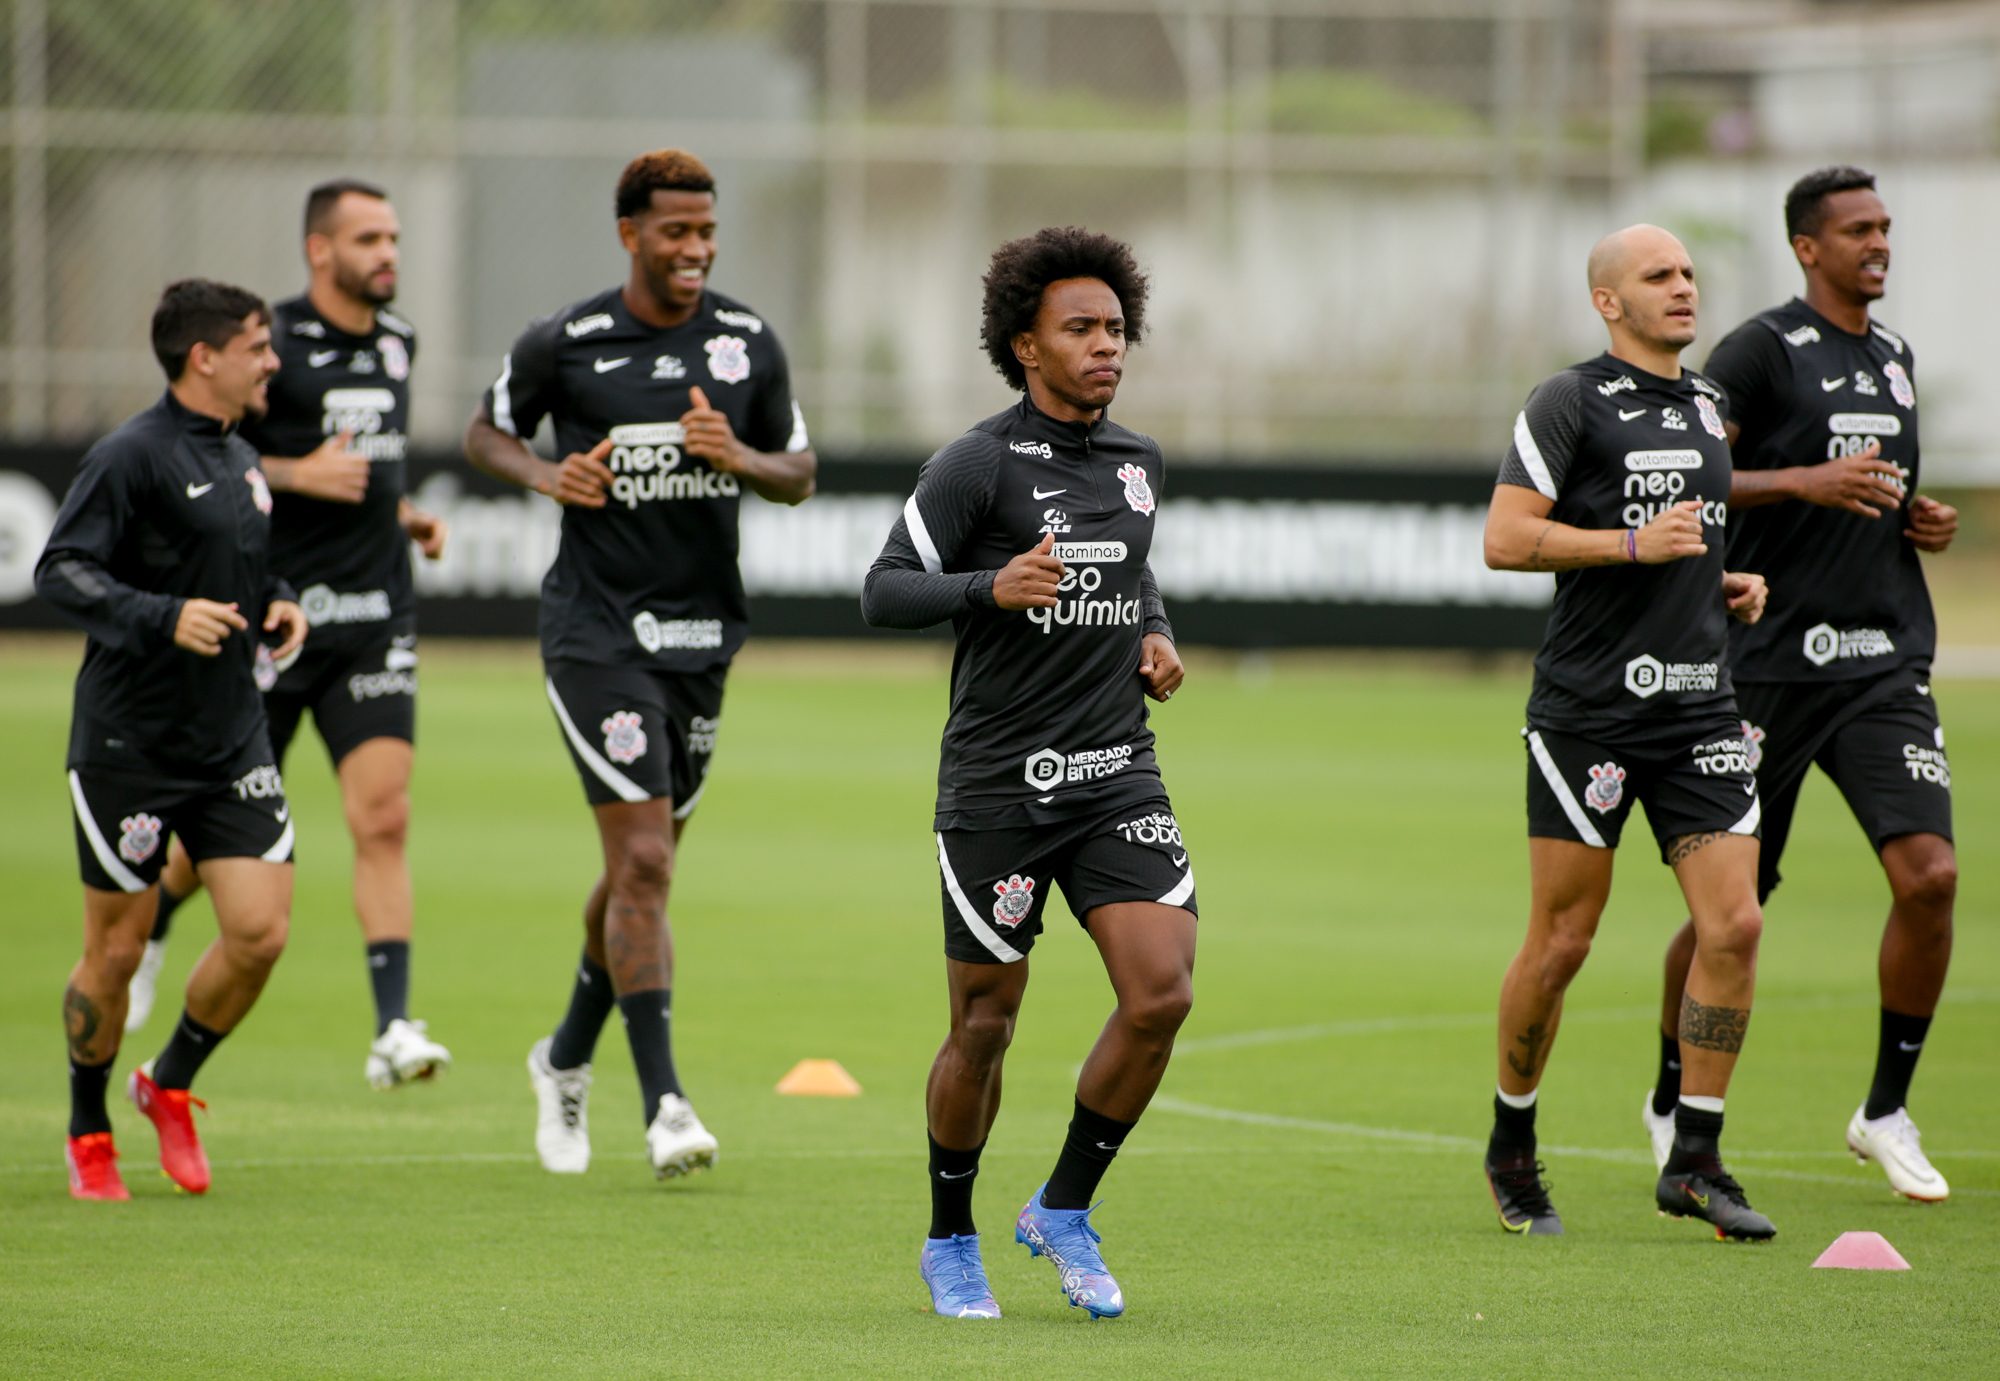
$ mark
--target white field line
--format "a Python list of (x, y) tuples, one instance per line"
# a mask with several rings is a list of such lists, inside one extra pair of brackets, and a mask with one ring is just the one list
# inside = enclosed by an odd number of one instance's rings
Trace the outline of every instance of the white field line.
[[(1491, 1012), (1384, 1017), (1230, 1033), (1175, 1042), (1174, 1057), (1275, 1044), (1292, 1043), (1341, 1036), (1357, 1036), (1492, 1026), (1496, 1015)], [(1783, 1012), (1877, 1007), (1879, 999), (1871, 993), (1769, 999), (1755, 1004), (1754, 1012)], [(1658, 1006), (1564, 1011), (1562, 1019), (1564, 1026), (1580, 1023), (1616, 1023), (1657, 1017)], [(1974, 989), (1945, 993), (1944, 1003), (1988, 1003), (2000, 1001), (2000, 990)]]
[[(1398, 1143), (1399, 1149), (1454, 1152), (1482, 1150), (1484, 1142), (1461, 1136), (1384, 1128), (1217, 1108), (1168, 1097), (1155, 1097), (1149, 1109), (1216, 1121), (1317, 1132), (1324, 1134)], [(1637, 1149), (1605, 1149), (1548, 1145), (1540, 1148), (1545, 1154), (1651, 1166), (1651, 1152)], [(1848, 1176), (1826, 1175), (1759, 1166), (1756, 1176), (1864, 1187), (1878, 1186), (1879, 1181)], [(1818, 1152), (1731, 1152), (1729, 1159), (1781, 1159), (1822, 1155)], [(2000, 1190), (1954, 1189), (1954, 1196), (2000, 1197)], [(1997, 1153), (1977, 1150), (1966, 1155), (1988, 1157)]]

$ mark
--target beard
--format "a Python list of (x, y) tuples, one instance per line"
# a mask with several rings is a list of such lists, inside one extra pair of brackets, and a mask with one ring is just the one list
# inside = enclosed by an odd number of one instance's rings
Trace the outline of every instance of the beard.
[(371, 278), (340, 264), (336, 264), (334, 278), (336, 288), (344, 294), (379, 307), (394, 301), (395, 289), (393, 281), (385, 288), (374, 286)]

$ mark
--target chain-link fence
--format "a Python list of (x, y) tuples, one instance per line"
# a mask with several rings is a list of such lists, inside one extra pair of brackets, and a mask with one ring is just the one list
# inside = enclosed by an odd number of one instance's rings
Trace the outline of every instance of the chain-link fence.
[[(1589, 241), (1661, 200), (1655, 155), (1760, 162), (1747, 18), (1774, 24), (1797, 6), (1672, 4), (1649, 10), (1631, 0), (304, 0), (12, 0), (3, 273), (6, 418), (16, 439), (87, 437), (117, 422), (158, 390), (144, 326), (160, 285), (190, 272), (223, 277), (278, 297), (302, 286), (299, 215), (309, 185), (342, 172), (389, 185), (406, 228), (401, 310), (422, 332), (414, 424), (419, 442), (448, 444), (522, 324), (623, 277), (610, 206), (616, 172), (636, 151), (677, 143), (717, 168), (725, 225), (716, 282), (777, 323), (821, 449), (927, 449), (1006, 400), (976, 344), (979, 273), (995, 243), (1047, 223), (1082, 223), (1132, 239), (1154, 277), (1151, 327), (1120, 400), (1121, 417), (1195, 457), (1457, 458), (1490, 452), (1528, 383), (1599, 339), (1577, 282)], [(1698, 179), (1666, 210), (1719, 246), (1767, 234), (1764, 183), (1738, 169), (1738, 207), (1716, 213)], [(1744, 310), (1778, 287), (1783, 260), (1737, 274)], [(1648, 52), (1671, 68), (1648, 114)]]

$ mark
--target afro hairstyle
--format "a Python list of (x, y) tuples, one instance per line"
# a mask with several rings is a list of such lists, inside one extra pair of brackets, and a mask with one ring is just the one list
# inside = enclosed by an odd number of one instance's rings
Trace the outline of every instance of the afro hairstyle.
[(1048, 228), (1004, 244), (995, 251), (985, 277), (981, 338), (989, 359), (1015, 390), (1026, 390), (1026, 371), (1012, 350), (1014, 336), (1031, 330), (1048, 285), (1068, 279), (1093, 278), (1103, 281), (1118, 298), (1125, 316), (1125, 339), (1136, 345), (1142, 337), (1148, 281), (1126, 243), (1079, 227)]

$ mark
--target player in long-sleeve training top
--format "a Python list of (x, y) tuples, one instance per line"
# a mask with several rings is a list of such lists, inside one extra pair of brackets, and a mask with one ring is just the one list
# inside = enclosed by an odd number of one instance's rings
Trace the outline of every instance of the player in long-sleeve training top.
[(127, 1094), (158, 1130), (163, 1171), (183, 1190), (199, 1194), (210, 1186), (209, 1166), (191, 1118), (189, 1086), (204, 1061), (249, 1012), (286, 943), (292, 891), (293, 825), (270, 744), (255, 668), (262, 648), (254, 629), (283, 630), (280, 658), (299, 650), (307, 624), (290, 588), (266, 568), (272, 500), (255, 451), (236, 432), (241, 420), (262, 410), (278, 360), (271, 347), (270, 312), (254, 294), (204, 279), (168, 286), (152, 318), (152, 347), (172, 383), (164, 397), (90, 448), (35, 570), (37, 593), (90, 635), (76, 685), (68, 773), (85, 897), (85, 949), (63, 996), (72, 1092), (67, 1156), (72, 1195), (85, 1199), (126, 1199), (105, 1098), (125, 1029), (127, 992), (152, 926), (167, 839), (179, 836), (213, 898), (220, 934), (189, 975), (184, 1012), (160, 1055), (131, 1074)]
[(958, 635), (934, 826), (941, 877), (950, 1030), (932, 1068), (927, 1095), (932, 1221), (919, 1261), (936, 1313), (947, 1318), (998, 1318), (970, 1208), (981, 1153), (998, 1110), (1002, 1065), (1053, 883), (1101, 952), (1118, 1004), (1081, 1071), (1068, 1136), (1052, 1172), (1019, 1213), (1015, 1239), (1056, 1264), (1065, 1296), (1097, 1318), (1121, 1315), (1125, 1299), (1101, 1258), (1089, 1216), (1093, 1192), (1155, 1092), (1191, 1002), (1197, 908), (1190, 859), (1156, 764), (1144, 697), (1167, 701), (1184, 676), (1148, 560), (1164, 465), (1157, 444), (1105, 416), (1142, 325), (1147, 283), (1125, 244), (1078, 229), (1047, 230), (999, 248), (985, 281), (984, 345), (995, 366), (1025, 397), (932, 456), (865, 583), (864, 615), (874, 625), (921, 629), (950, 618)]

